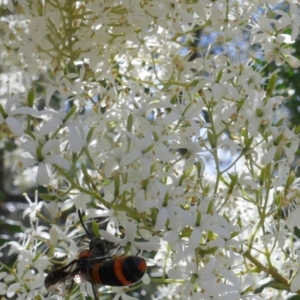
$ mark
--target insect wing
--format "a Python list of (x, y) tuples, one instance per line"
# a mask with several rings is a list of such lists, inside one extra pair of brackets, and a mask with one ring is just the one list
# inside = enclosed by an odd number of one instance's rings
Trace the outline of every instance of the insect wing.
[(74, 283), (74, 278), (78, 275), (79, 271), (78, 264), (78, 260), (74, 260), (67, 265), (56, 269), (49, 273), (46, 277), (44, 283), (47, 290), (52, 293), (62, 296), (67, 296), (70, 292)]
[(74, 282), (73, 278), (70, 274), (70, 273), (60, 269), (56, 269), (47, 275), (45, 279), (45, 286), (48, 291), (55, 294), (65, 297), (69, 294)]
[(94, 300), (99, 300), (98, 294), (98, 290), (96, 284), (94, 284), (90, 277), (90, 271), (95, 263), (101, 262), (107, 258), (99, 257), (93, 257), (93, 253), (89, 250), (85, 250), (80, 253), (79, 258), (77, 261), (78, 265), (78, 271), (73, 278), (74, 281), (79, 284), (80, 283), (88, 281), (91, 284), (92, 292), (94, 296)]

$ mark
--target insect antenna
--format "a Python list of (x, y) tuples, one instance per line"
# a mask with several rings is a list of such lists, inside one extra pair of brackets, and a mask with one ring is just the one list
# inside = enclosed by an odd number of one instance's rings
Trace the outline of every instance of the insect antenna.
[(87, 235), (90, 239), (93, 237), (89, 232), (84, 224), (82, 217), (81, 211), (78, 209), (78, 214), (80, 222)]

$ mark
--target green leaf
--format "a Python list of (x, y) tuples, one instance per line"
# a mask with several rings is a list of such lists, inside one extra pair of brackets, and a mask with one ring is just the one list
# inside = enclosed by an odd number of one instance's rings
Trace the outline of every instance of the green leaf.
[(3, 107), (0, 103), (0, 112), (3, 118), (6, 119), (8, 116), (3, 108)]
[(207, 133), (208, 140), (210, 144), (213, 149), (216, 147), (215, 140), (214, 136), (211, 131), (208, 130)]
[(91, 178), (89, 174), (88, 173), (86, 165), (83, 163), (81, 163), (81, 169), (84, 175), (85, 182), (89, 185), (94, 189), (95, 189), (95, 187)]
[(86, 139), (88, 143), (89, 143), (93, 135), (94, 129), (95, 128), (91, 128), (88, 132), (87, 137)]
[(230, 186), (233, 188), (237, 183), (238, 181), (238, 176), (239, 175), (235, 174), (228, 173), (228, 175), (231, 180)]
[(77, 108), (76, 106), (73, 106), (68, 112), (64, 118), (63, 121), (64, 123), (76, 112)]
[(183, 173), (179, 180), (178, 186), (181, 186), (182, 185), (184, 180), (189, 177), (193, 169), (191, 168), (188, 170), (187, 170), (184, 172)]
[(221, 175), (219, 178), (222, 183), (228, 187), (229, 187), (229, 184), (223, 176)]
[(212, 200), (211, 200), (208, 205), (207, 208), (207, 209), (206, 213), (209, 214), (210, 214), (212, 210), (214, 205), (214, 201)]
[(202, 257), (209, 254), (214, 254), (218, 249), (218, 247), (211, 247), (213, 248), (204, 249), (206, 250), (200, 249), (199, 248), (199, 252)]
[(43, 160), (42, 147), (40, 146), (39, 145), (36, 149), (36, 152), (37, 160), (40, 162), (44, 161)]
[(216, 83), (219, 83), (220, 82), (223, 75), (223, 69), (221, 69), (218, 74), (216, 79)]
[(260, 293), (266, 288), (273, 288), (277, 290), (289, 290), (289, 286), (282, 283), (271, 277), (267, 277), (269, 278), (266, 278), (257, 283), (254, 288), (254, 292), (255, 294)]
[(127, 119), (127, 131), (130, 132), (132, 131), (133, 119), (133, 115), (131, 114), (130, 113)]
[(266, 94), (268, 98), (272, 93), (275, 88), (276, 84), (276, 83), (278, 76), (275, 72), (270, 79), (269, 82), (267, 89), (267, 93)]
[(35, 97), (35, 93), (33, 88), (31, 88), (28, 93), (27, 98), (27, 103), (28, 107), (33, 107)]
[(177, 95), (175, 95), (171, 98), (170, 103), (172, 104), (176, 104), (177, 102)]
[(153, 131), (152, 134), (155, 142), (157, 142), (159, 139), (158, 135), (157, 135), (156, 131)]
[(297, 238), (300, 238), (300, 228), (296, 226), (294, 226), (294, 233)]
[(296, 294), (291, 294), (287, 296), (286, 299), (287, 300), (300, 300), (300, 295)]
[(297, 136), (300, 132), (300, 125), (299, 125), (294, 129), (294, 132)]
[(44, 200), (50, 201), (54, 201), (57, 200), (57, 196), (53, 195), (51, 195), (43, 193), (39, 193), (39, 196)]
[(99, 227), (99, 223), (93, 220), (92, 223), (92, 229), (93, 233), (96, 237), (100, 237)]
[(240, 232), (232, 232), (230, 236), (231, 240), (232, 239), (240, 234)]
[(201, 211), (198, 211), (197, 213), (196, 226), (200, 226), (201, 222)]
[(119, 173), (116, 173), (114, 177), (114, 187), (115, 187), (114, 191), (114, 195), (115, 197), (119, 197), (120, 191), (120, 177)]

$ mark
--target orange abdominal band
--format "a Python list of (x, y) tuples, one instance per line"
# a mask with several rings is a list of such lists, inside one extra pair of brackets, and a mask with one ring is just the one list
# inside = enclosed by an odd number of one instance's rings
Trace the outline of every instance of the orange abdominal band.
[(129, 285), (133, 282), (128, 281), (123, 274), (122, 270), (123, 262), (123, 261), (125, 257), (120, 257), (116, 259), (114, 265), (114, 271), (117, 278), (123, 285)]
[(98, 271), (100, 266), (101, 266), (101, 263), (98, 263), (94, 265), (92, 269), (92, 278), (95, 283), (101, 284), (102, 282), (100, 278), (99, 273)]
[(142, 272), (145, 273), (146, 269), (147, 271), (147, 266), (145, 261), (143, 260), (142, 259), (138, 265), (138, 269)]

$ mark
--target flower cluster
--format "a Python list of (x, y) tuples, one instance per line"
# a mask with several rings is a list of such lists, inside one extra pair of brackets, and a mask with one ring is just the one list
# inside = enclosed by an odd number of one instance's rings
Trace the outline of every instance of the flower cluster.
[[(77, 211), (85, 211), (85, 221), (98, 220), (97, 226), (92, 222), (94, 234), (119, 247), (117, 253), (145, 257), (149, 272), (142, 278), (145, 288), (140, 294), (150, 293), (152, 299), (220, 299), (224, 300), (284, 298), (288, 293), (298, 293), (299, 271), (297, 250), (300, 238), (293, 230), (299, 226), (299, 183), (291, 169), (299, 144), (298, 128), (288, 128), (281, 109), (284, 100), (276, 86), (277, 74), (265, 74), (256, 64), (257, 59), (280, 66), (286, 63), (295, 68), (300, 66), (299, 60), (293, 55), (291, 46), (298, 36), (300, 12), (298, 3), (290, 0), (288, 6), (272, 6), (272, 0), (260, 4), (256, 1), (178, 1), (174, 0), (150, 1), (131, 0), (37, 1), (7, 2), (7, 17), (0, 19), (1, 24), (8, 32), (2, 35), (0, 48), (1, 58), (19, 59), (16, 67), (23, 69), (24, 80), (44, 91), (44, 95), (36, 95), (37, 89), (25, 87), (28, 91), (25, 98), (17, 93), (8, 95), (4, 104), (0, 101), (0, 122), (6, 124), (15, 138), (18, 151), (23, 150), (15, 168), (19, 174), (30, 168), (35, 174), (37, 184), (49, 189), (33, 202), (27, 197), (29, 208), (25, 210), (24, 217), (29, 217), (30, 227), (19, 236), (19, 241), (8, 242), (9, 255), (18, 255), (14, 267), (3, 263), (0, 275), (0, 294), (19, 299), (39, 299), (53, 297), (44, 287), (44, 277), (54, 264), (65, 265), (78, 257), (80, 250), (89, 248), (80, 244), (82, 237)], [(134, 287), (113, 287), (114, 299), (136, 299)], [(93, 297), (94, 292), (88, 282), (68, 291), (71, 300), (82, 294)], [(62, 225), (55, 222), (66, 212), (70, 215)], [(257, 51), (254, 55), (242, 50), (245, 45)], [(42, 218), (49, 226), (40, 223)]]

